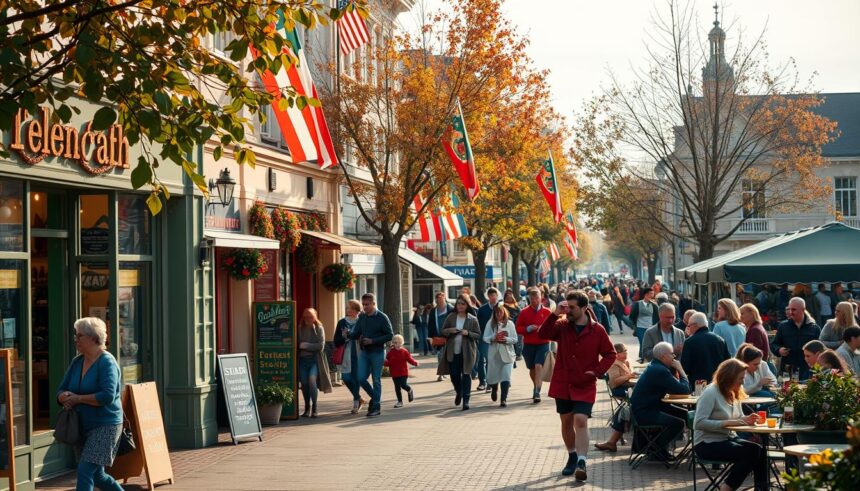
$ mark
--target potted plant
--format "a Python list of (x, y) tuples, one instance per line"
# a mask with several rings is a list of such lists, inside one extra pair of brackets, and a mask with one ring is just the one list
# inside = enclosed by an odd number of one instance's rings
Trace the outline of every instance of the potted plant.
[(261, 424), (266, 425), (278, 425), (284, 404), (288, 404), (292, 402), (294, 397), (294, 393), (291, 389), (276, 382), (269, 381), (260, 383), (255, 388), (257, 402)]
[(798, 433), (798, 440), (802, 443), (846, 443), (845, 431), (850, 421), (857, 417), (860, 409), (860, 383), (851, 376), (843, 376), (831, 370), (820, 369), (817, 365), (805, 387), (793, 383), (776, 394), (779, 407), (794, 406), (794, 424), (815, 425), (815, 431)]
[(790, 474), (784, 472), (783, 476), (786, 480), (786, 489), (792, 491), (802, 491), (825, 490), (831, 491), (853, 489), (857, 487), (858, 479), (860, 479), (860, 424), (853, 422), (846, 433), (846, 439), (851, 448), (843, 452), (833, 452), (826, 450), (820, 454), (814, 455), (809, 458), (811, 466), (800, 476), (795, 468)]

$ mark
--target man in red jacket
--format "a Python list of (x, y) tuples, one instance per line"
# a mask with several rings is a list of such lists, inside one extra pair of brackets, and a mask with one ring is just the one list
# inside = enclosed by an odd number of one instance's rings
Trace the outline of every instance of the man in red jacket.
[(568, 316), (560, 318), (551, 313), (539, 328), (538, 334), (541, 339), (557, 341), (558, 347), (555, 368), (552, 376), (549, 395), (555, 399), (562, 426), (562, 437), (569, 454), (568, 461), (561, 475), (574, 475), (578, 481), (586, 481), (586, 459), (589, 443), (588, 422), (596, 396), (596, 381), (605, 374), (616, 359), (616, 352), (604, 327), (595, 321), (589, 309), (589, 298), (581, 290), (567, 294)]
[(538, 404), (541, 400), (540, 392), (542, 387), (543, 367), (549, 350), (549, 341), (542, 339), (538, 335), (538, 329), (552, 312), (541, 304), (541, 291), (535, 287), (530, 287), (527, 292), (530, 304), (521, 310), (516, 322), (516, 332), (523, 337), (523, 357), (530, 372), (530, 376), (534, 383), (533, 396), (533, 402)]

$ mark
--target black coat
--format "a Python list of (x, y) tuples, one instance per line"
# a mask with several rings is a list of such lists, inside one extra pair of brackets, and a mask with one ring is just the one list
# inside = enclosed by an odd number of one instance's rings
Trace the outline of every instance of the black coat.
[(684, 342), (681, 358), (681, 364), (687, 374), (692, 390), (697, 380), (705, 380), (710, 384), (713, 375), (720, 363), (730, 358), (726, 343), (721, 337), (711, 332), (706, 328), (701, 328)]
[(792, 319), (787, 319), (779, 324), (773, 341), (771, 344), (771, 350), (773, 354), (779, 356), (779, 348), (785, 347), (791, 350), (788, 355), (780, 358), (780, 371), (784, 370), (786, 365), (790, 365), (792, 370), (796, 368), (800, 370), (800, 376), (801, 380), (806, 380), (810, 376), (810, 371), (803, 357), (803, 353), (802, 348), (808, 341), (820, 339), (821, 328), (807, 314), (802, 325), (799, 328)]
[[(437, 309), (435, 304), (428, 314), (428, 335), (431, 337), (440, 337), (441, 325), (437, 326)], [(446, 311), (445, 315), (441, 316), (441, 320), (443, 324), (445, 319), (453, 310), (454, 312), (454, 308), (451, 304), (446, 304)]]

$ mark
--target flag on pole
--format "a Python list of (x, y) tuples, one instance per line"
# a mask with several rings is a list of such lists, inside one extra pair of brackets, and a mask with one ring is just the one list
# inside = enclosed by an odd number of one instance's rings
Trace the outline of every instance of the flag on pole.
[(542, 273), (546, 273), (549, 272), (551, 267), (550, 262), (546, 255), (542, 255), (542, 257), (540, 263), (540, 269)]
[(551, 243), (548, 248), (548, 251), (553, 262), (559, 260), (560, 256), (559, 250), (556, 244), (555, 243)]
[[(295, 29), (287, 31), (283, 12), (279, 12), (279, 18), (276, 28), (285, 39), (289, 42), (290, 46), (284, 47), (284, 53), (291, 56), (293, 63), (289, 68), (283, 68), (276, 75), (267, 70), (260, 74), (264, 86), (274, 97), (271, 106), (285, 142), (290, 152), (293, 163), (316, 161), (321, 168), (328, 168), (339, 163), (322, 109), (308, 105), (300, 110), (296, 104), (281, 109), (282, 89), (291, 86), (297, 95), (318, 99), (317, 91), (314, 85), (305, 55)], [(255, 49), (251, 48), (252, 55), (256, 58), (260, 55)]]
[(565, 227), (567, 232), (571, 239), (574, 246), (578, 248), (578, 242), (576, 229), (575, 220), (571, 212), (567, 212), (565, 222)]
[(475, 168), (473, 155), (465, 125), (461, 106), (458, 99), (457, 104), (457, 113), (452, 116), (451, 121), (443, 134), (441, 141), (465, 188), (467, 198), (472, 201), (479, 193), (479, 186)]
[(550, 151), (547, 160), (544, 160), (540, 169), (536, 176), (536, 180), (550, 208), (553, 217), (556, 223), (560, 222), (562, 215), (562, 209), (560, 199), (560, 194), (557, 186), (558, 182), (556, 176), (552, 156)]
[[(448, 214), (442, 215), (439, 217), (442, 221), (446, 239), (457, 239), (468, 235), (468, 232), (463, 215), (458, 213), (452, 213)], [(451, 199), (452, 205), (455, 209), (459, 206), (459, 202), (455, 193), (451, 193)]]
[(337, 6), (338, 10), (344, 11), (342, 17), (338, 19), (337, 23), (339, 43), (341, 51), (344, 55), (349, 55), (351, 52), (368, 43), (370, 39), (369, 31), (363, 18), (361, 17), (352, 0), (339, 0)]
[(565, 236), (563, 239), (566, 247), (569, 253), (574, 261), (578, 260), (578, 251), (576, 246), (573, 241), (569, 236)]

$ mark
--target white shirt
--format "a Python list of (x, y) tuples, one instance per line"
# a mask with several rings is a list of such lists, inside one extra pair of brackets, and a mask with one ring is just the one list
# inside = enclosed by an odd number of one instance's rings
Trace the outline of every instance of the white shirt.
[(743, 384), (744, 391), (748, 394), (753, 394), (763, 389), (763, 379), (768, 377), (775, 381), (777, 379), (770, 370), (766, 362), (763, 360), (759, 365), (758, 370), (752, 374), (746, 371)]
[(462, 353), (462, 337), (463, 337), (460, 333), (463, 329), (466, 318), (458, 315), (456, 319), (456, 328), (458, 332), (454, 340), (454, 355)]
[(827, 294), (820, 291), (816, 293), (816, 298), (818, 299), (820, 308), (820, 315), (825, 316), (829, 316), (833, 314), (831, 303), (831, 297)]

